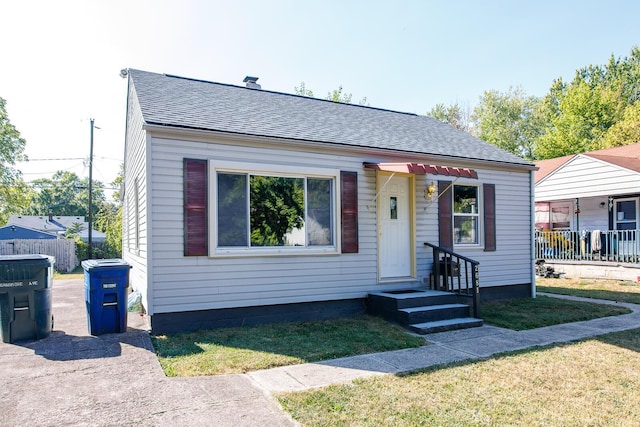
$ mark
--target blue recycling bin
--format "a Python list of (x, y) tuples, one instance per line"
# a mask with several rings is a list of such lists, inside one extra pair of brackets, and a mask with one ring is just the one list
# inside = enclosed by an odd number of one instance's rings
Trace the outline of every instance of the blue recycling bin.
[(108, 333), (119, 333), (126, 332), (127, 326), (127, 289), (129, 285), (129, 272), (131, 265), (120, 259), (103, 259), (99, 260), (88, 260), (81, 262), (84, 270), (85, 298), (89, 333), (96, 336)]
[(52, 282), (54, 258), (39, 254), (27, 254), (25, 255), (10, 255), (0, 256), (0, 338), (2, 342), (11, 343), (18, 341), (40, 339), (48, 337), (51, 332), (53, 324), (52, 307)]

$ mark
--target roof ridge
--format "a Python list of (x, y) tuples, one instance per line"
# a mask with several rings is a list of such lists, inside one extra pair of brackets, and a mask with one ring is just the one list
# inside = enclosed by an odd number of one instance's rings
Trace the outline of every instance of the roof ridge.
[[(287, 96), (296, 98), (305, 99), (324, 102), (328, 102), (336, 104), (341, 104), (349, 106), (365, 108), (380, 111), (406, 115), (413, 116), (420, 116), (415, 113), (404, 112), (390, 109), (358, 104), (339, 102), (326, 99), (307, 96), (265, 89), (256, 89), (248, 88), (244, 86), (201, 79), (187, 77), (166, 73), (161, 74), (170, 78), (175, 78), (184, 80), (217, 85), (241, 89), (247, 89), (255, 91)], [(135, 70), (139, 72), (143, 70)]]

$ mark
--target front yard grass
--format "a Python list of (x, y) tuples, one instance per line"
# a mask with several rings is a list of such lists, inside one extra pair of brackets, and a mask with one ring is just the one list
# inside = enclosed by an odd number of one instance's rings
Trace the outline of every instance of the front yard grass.
[[(152, 336), (152, 342), (166, 376), (197, 376), (240, 373), (289, 365), (333, 359), (348, 356), (415, 347), (425, 345), (425, 339), (409, 334), (405, 329), (372, 316), (364, 316), (356, 318), (297, 323), (285, 323), (236, 328), (225, 328), (167, 335)], [(563, 300), (540, 296), (535, 299), (525, 299), (484, 302), (481, 308), (481, 317), (489, 324), (519, 330), (622, 314), (630, 312), (627, 308), (590, 303)]]
[(358, 380), (349, 385), (337, 385), (306, 392), (280, 394), (276, 396), (283, 407), (296, 421), (306, 426), (436, 426), (488, 426), (499, 425), (522, 426), (636, 426), (640, 417), (640, 329), (609, 334), (575, 343), (532, 349), (498, 356), (482, 361), (467, 361), (397, 376), (388, 375)]
[(640, 284), (628, 281), (606, 280), (568, 279), (536, 278), (536, 284), (538, 291), (543, 292), (568, 295), (590, 298), (603, 299), (621, 302), (640, 304)]
[(347, 356), (416, 347), (426, 344), (424, 339), (409, 334), (400, 327), (369, 315), (355, 318), (295, 323), (282, 323), (247, 327), (216, 329), (169, 335), (152, 336), (152, 341), (162, 367), (167, 376), (194, 376), (239, 373), (282, 366), (332, 359)]
[(602, 317), (612, 316), (630, 313), (632, 311), (622, 306), (607, 305), (566, 300), (545, 296), (538, 296), (534, 299), (530, 298), (486, 301), (481, 304), (481, 317), (485, 323), (515, 330), (524, 330), (564, 323), (589, 320)]

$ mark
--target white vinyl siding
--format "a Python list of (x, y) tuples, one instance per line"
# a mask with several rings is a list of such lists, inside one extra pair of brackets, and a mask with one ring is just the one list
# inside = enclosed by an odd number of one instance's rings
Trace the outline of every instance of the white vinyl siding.
[(611, 196), (631, 194), (637, 193), (640, 186), (640, 174), (587, 156), (578, 155), (536, 184), (535, 191), (535, 201), (547, 201), (604, 196)]
[[(150, 249), (153, 254), (153, 264), (149, 272), (153, 289), (151, 302), (153, 313), (159, 313), (359, 298), (364, 298), (369, 292), (407, 287), (407, 283), (380, 284), (377, 277), (378, 265), (376, 200), (376, 172), (363, 169), (363, 161), (393, 161), (397, 159), (368, 157), (348, 151), (342, 152), (331, 151), (332, 147), (304, 148), (291, 143), (272, 141), (266, 143), (197, 137), (199, 141), (156, 136), (150, 141), (149, 170), (152, 182), (149, 205), (153, 212), (151, 219)], [(182, 159), (186, 157), (221, 162), (238, 162), (286, 165), (300, 170), (318, 168), (339, 171), (354, 171), (358, 173), (358, 202), (359, 252), (351, 254), (288, 255), (274, 256), (187, 257), (183, 255), (183, 181)], [(462, 254), (481, 261), (481, 286), (531, 283), (531, 225), (528, 170), (516, 173), (476, 169), (481, 178), (478, 183), (485, 181), (496, 184), (497, 240), (498, 251), (489, 253), (472, 249)], [(417, 280), (421, 283), (430, 273), (433, 256), (423, 242), (438, 243), (437, 201), (430, 202), (423, 197), (427, 176), (416, 176), (415, 196), (416, 204), (416, 232), (415, 245)], [(141, 226), (141, 242), (144, 243), (144, 228)], [(340, 218), (337, 214), (336, 225), (338, 230)], [(417, 158), (408, 161), (425, 161)]]
[(496, 251), (485, 252), (482, 246), (466, 248), (460, 244), (455, 247), (455, 251), (480, 262), (480, 273), (479, 280), (481, 288), (495, 286), (522, 284), (530, 284), (533, 280), (531, 271), (533, 259), (531, 250), (533, 227), (532, 214), (532, 203), (530, 191), (530, 175), (526, 172), (516, 172), (493, 170), (488, 170), (476, 168), (479, 178), (477, 184), (488, 183), (495, 184), (496, 245)]
[(143, 128), (143, 122), (141, 113), (134, 88), (130, 87), (127, 112), (128, 116), (128, 121), (125, 145), (125, 189), (123, 209), (123, 259), (132, 265), (129, 281), (132, 289), (139, 291), (142, 295), (143, 303), (151, 315), (153, 311), (149, 295), (152, 291), (148, 285), (148, 267), (150, 263), (147, 248), (147, 136)]

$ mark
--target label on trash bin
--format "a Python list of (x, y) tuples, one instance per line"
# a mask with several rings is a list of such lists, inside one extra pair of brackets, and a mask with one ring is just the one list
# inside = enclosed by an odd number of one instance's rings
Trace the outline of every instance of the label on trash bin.
[(117, 284), (115, 283), (105, 283), (102, 285), (103, 289), (112, 289), (117, 287)]
[(0, 288), (18, 287), (29, 286), (36, 286), (38, 285), (38, 281), (17, 281), (15, 282), (4, 282), (0, 283)]

